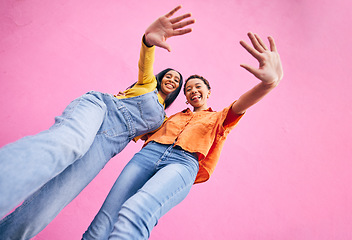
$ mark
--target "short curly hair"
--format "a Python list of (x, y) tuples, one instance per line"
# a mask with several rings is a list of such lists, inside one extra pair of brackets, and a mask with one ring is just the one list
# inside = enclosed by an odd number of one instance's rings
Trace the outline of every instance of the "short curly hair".
[(184, 90), (184, 95), (186, 91), (186, 86), (188, 81), (192, 79), (196, 79), (194, 78), (202, 80), (207, 87), (209, 91), (210, 89), (211, 91), (211, 88), (208, 80), (201, 76), (196, 74), (193, 74), (195, 75), (191, 75), (190, 78), (189, 76), (185, 82), (183, 90)]

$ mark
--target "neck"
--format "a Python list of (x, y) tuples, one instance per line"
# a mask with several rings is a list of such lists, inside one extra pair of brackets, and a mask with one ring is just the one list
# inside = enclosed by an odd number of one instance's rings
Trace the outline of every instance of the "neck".
[(158, 92), (158, 93), (163, 100), (165, 101), (165, 100), (167, 96), (166, 94), (165, 94), (161, 91)]
[(193, 112), (199, 112), (205, 110), (209, 109), (208, 108), (206, 104), (205, 104), (200, 107), (194, 107)]

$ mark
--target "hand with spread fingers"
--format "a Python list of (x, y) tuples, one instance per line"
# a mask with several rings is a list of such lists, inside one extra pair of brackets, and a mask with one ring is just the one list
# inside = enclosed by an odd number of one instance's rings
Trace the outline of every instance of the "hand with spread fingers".
[(246, 64), (241, 64), (240, 66), (246, 69), (261, 81), (261, 82), (248, 91), (241, 95), (239, 99), (233, 104), (232, 109), (233, 113), (238, 114), (243, 114), (248, 108), (252, 106), (258, 102), (271, 91), (277, 86), (283, 77), (283, 70), (279, 54), (278, 54), (274, 40), (272, 37), (268, 37), (270, 45), (270, 49), (266, 46), (262, 39), (257, 35), (252, 33), (248, 33), (248, 37), (249, 37), (253, 47), (248, 44), (244, 41), (240, 41), (240, 43), (253, 57), (257, 59), (260, 67), (256, 68)]
[(246, 64), (241, 64), (241, 66), (250, 72), (264, 83), (267, 84), (272, 84), (277, 85), (283, 77), (283, 71), (281, 62), (280, 57), (277, 51), (275, 43), (273, 38), (269, 36), (268, 38), (270, 45), (270, 49), (266, 46), (262, 39), (256, 34), (248, 33), (248, 37), (249, 37), (253, 47), (252, 47), (244, 41), (240, 41), (240, 43), (251, 55), (257, 59), (259, 63), (259, 67), (255, 68)]
[(191, 32), (193, 30), (190, 28), (183, 28), (194, 23), (196, 21), (193, 19), (187, 19), (192, 16), (190, 12), (177, 17), (171, 18), (182, 6), (178, 6), (165, 15), (161, 16), (148, 27), (145, 32), (145, 43), (150, 46), (154, 45), (168, 50), (170, 53), (171, 47), (165, 42), (169, 38), (175, 36), (183, 35)]

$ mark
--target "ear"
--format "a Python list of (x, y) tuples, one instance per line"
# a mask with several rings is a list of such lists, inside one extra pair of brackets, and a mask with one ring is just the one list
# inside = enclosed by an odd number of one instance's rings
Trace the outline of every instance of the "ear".
[(211, 93), (211, 91), (209, 89), (207, 96), (207, 98), (209, 98)]

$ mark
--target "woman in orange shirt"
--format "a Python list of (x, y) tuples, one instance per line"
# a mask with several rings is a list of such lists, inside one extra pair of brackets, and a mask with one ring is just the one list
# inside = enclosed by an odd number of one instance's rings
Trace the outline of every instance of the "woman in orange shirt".
[(179, 203), (186, 197), (194, 183), (204, 182), (208, 180), (216, 165), (222, 147), (227, 135), (234, 127), (247, 109), (256, 103), (277, 86), (283, 76), (281, 61), (272, 37), (269, 36), (270, 50), (256, 34), (248, 33), (253, 47), (243, 41), (239, 42), (259, 63), (259, 69), (246, 65), (240, 65), (247, 70), (261, 81), (255, 86), (226, 108), (219, 112), (214, 112), (207, 104), (207, 100), (210, 95), (210, 86), (207, 80), (195, 74), (187, 79), (184, 88), (187, 101), (192, 105), (193, 111), (187, 109), (170, 117), (158, 131), (149, 137), (143, 149), (134, 156), (124, 169), (116, 181), (102, 207), (85, 233), (82, 239), (148, 239), (152, 229), (156, 224), (159, 218)]

